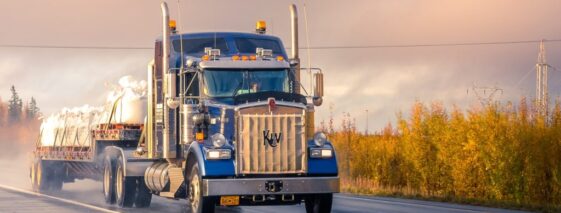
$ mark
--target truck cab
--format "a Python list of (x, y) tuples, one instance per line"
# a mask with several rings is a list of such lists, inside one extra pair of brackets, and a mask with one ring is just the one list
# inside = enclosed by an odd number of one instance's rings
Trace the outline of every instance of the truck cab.
[[(133, 152), (125, 150), (116, 161), (123, 161), (125, 179), (131, 177), (144, 182), (143, 187), (152, 194), (175, 199), (186, 198), (191, 212), (213, 212), (216, 206), (261, 205), (285, 205), (305, 203), (307, 212), (330, 212), (334, 192), (339, 192), (339, 181), (335, 151), (325, 134), (314, 130), (314, 108), (321, 105), (323, 93), (323, 75), (320, 69), (311, 70), (315, 84), (312, 95), (301, 90), (298, 52), (296, 7), (291, 5), (293, 31), (292, 52), (290, 59), (280, 38), (266, 34), (265, 22), (258, 22), (255, 33), (226, 32), (182, 33), (176, 31), (175, 21), (170, 21), (166, 4), (162, 2), (163, 22), (163, 35), (155, 41), (154, 59), (148, 65), (147, 117), (138, 147)], [(119, 187), (115, 187), (117, 200), (125, 200), (141, 190), (119, 191)], [(114, 158), (105, 166), (110, 168)]]

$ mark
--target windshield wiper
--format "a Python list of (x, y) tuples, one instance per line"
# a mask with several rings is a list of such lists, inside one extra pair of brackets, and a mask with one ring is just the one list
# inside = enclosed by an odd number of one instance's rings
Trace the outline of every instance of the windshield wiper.
[(244, 81), (240, 82), (238, 86), (234, 89), (232, 96), (236, 96), (238, 92), (243, 86), (243, 82)]

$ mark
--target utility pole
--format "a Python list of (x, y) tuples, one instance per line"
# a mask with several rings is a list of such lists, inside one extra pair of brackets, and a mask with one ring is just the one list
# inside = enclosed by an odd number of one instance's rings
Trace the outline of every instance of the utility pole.
[(539, 114), (547, 116), (548, 112), (548, 70), (549, 66), (546, 61), (546, 53), (545, 49), (544, 40), (540, 41), (539, 50), (538, 61), (536, 64), (536, 107)]
[(368, 109), (365, 110), (366, 114), (366, 124), (365, 131), (365, 135), (368, 135), (369, 131), (369, 126), (368, 128), (369, 122), (369, 118)]

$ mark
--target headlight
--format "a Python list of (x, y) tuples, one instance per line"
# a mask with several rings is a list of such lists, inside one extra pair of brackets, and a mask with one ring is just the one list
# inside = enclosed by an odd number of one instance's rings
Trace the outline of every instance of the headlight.
[(211, 139), (212, 145), (216, 148), (218, 148), (223, 147), (226, 143), (227, 141), (224, 135), (220, 133), (217, 133), (213, 135), (212, 134)]
[(230, 159), (231, 159), (231, 150), (227, 149), (207, 149), (205, 150), (206, 154), (206, 159), (211, 160)]
[(331, 158), (333, 155), (333, 150), (330, 148), (311, 148), (310, 151), (310, 157), (313, 158)]
[(316, 146), (321, 147), (324, 145), (327, 140), (327, 136), (322, 132), (317, 132), (316, 134), (315, 132), (314, 138), (314, 142)]

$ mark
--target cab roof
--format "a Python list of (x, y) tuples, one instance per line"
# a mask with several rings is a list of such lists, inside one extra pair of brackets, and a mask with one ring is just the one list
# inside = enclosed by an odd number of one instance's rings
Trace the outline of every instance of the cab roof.
[[(275, 36), (254, 33), (232, 32), (203, 32), (199, 33), (195, 33), (173, 34), (170, 36), (171, 48), (174, 51), (171, 51), (172, 56), (180, 52), (181, 46), (179, 42), (182, 38), (184, 51), (186, 56), (201, 57), (204, 53), (204, 48), (209, 47), (221, 49), (221, 56), (246, 55), (255, 54), (256, 48), (257, 47), (268, 49), (272, 49), (275, 56), (280, 55), (287, 59), (287, 55), (281, 39)], [(157, 39), (158, 42), (162, 40), (161, 37)]]

